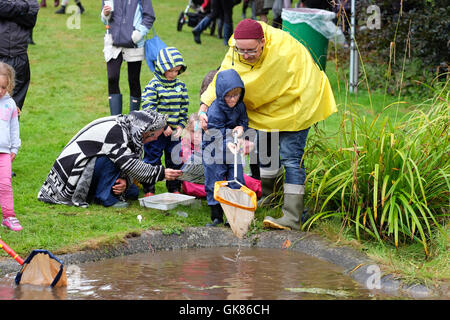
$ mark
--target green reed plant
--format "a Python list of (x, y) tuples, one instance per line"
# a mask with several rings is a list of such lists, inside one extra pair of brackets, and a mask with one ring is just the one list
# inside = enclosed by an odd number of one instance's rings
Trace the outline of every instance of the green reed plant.
[(415, 110), (408, 113), (403, 121), (392, 123), (389, 117), (383, 118), (382, 112), (372, 120), (354, 110), (349, 109), (343, 114), (341, 126), (336, 139), (325, 140), (319, 129), (305, 152), (305, 159), (317, 159), (317, 163), (307, 164), (311, 171), (306, 178), (315, 213), (303, 227), (310, 228), (316, 220), (334, 216), (340, 217), (345, 224), (353, 225), (358, 239), (365, 233), (381, 242), (386, 241), (393, 242), (398, 249), (399, 244), (414, 240), (422, 244), (426, 255), (429, 256), (429, 245), (434, 229), (442, 230), (440, 221), (448, 217), (450, 181), (450, 163), (449, 159), (450, 149), (448, 133), (449, 111), (447, 85), (441, 92)]

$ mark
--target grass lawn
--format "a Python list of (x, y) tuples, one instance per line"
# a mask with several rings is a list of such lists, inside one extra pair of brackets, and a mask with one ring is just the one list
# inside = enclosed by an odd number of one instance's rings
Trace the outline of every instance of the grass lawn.
[[(1, 229), (1, 238), (25, 258), (32, 249), (43, 248), (58, 254), (86, 248), (119, 242), (126, 234), (137, 233), (148, 228), (159, 229), (169, 233), (180, 232), (187, 226), (201, 226), (210, 221), (208, 208), (204, 200), (200, 208), (179, 207), (167, 212), (141, 208), (137, 200), (127, 209), (113, 209), (92, 204), (88, 209), (45, 204), (37, 200), (37, 194), (56, 158), (69, 140), (77, 131), (92, 120), (109, 115), (106, 67), (102, 51), (105, 27), (100, 20), (101, 1), (83, 0), (86, 11), (79, 18), (79, 29), (68, 28), (77, 22), (75, 15), (55, 15), (52, 5), (40, 10), (37, 24), (34, 30), (34, 40), (36, 44), (29, 47), (29, 54), (31, 65), (31, 83), (20, 120), (22, 145), (12, 169), (18, 176), (12, 179), (16, 214), (25, 229), (17, 233)], [(184, 25), (182, 32), (176, 31), (177, 16), (187, 6), (188, 0), (152, 1), (157, 18), (154, 28), (159, 37), (169, 46), (176, 46), (183, 55), (188, 68), (181, 78), (186, 84), (190, 99), (189, 113), (199, 109), (199, 92), (201, 81), (207, 72), (218, 67), (227, 49), (221, 40), (209, 35), (209, 30), (202, 35), (202, 45), (194, 44), (191, 27)], [(403, 102), (384, 111), (394, 117), (415, 105), (418, 101), (410, 101), (405, 97), (386, 96), (381, 92), (369, 92), (363, 83), (357, 96), (348, 94), (345, 85), (344, 69), (336, 68), (336, 62), (330, 59), (327, 66), (327, 72), (335, 92), (339, 112), (320, 124), (329, 134), (338, 131), (343, 112), (349, 108), (358, 108), (372, 118), (386, 106), (399, 101)], [(124, 99), (124, 113), (128, 113), (129, 98), (126, 64), (122, 66), (121, 88)], [(440, 280), (449, 278), (448, 265), (442, 270), (443, 264), (437, 265), (445, 274), (424, 275), (414, 272), (414, 278)], [(318, 227), (316, 231), (332, 239), (337, 235), (342, 236), (342, 231), (328, 224), (323, 228)], [(141, 76), (142, 88), (153, 77), (144, 61)], [(255, 231), (262, 232), (262, 219), (269, 211), (258, 210)], [(234, 24), (241, 20), (241, 5), (235, 7)], [(401, 250), (387, 249), (383, 255), (402, 256)], [(395, 266), (396, 270), (405, 270), (412, 261), (401, 262)], [(164, 182), (157, 184), (157, 193), (166, 192)], [(366, 251), (372, 246), (376, 252), (377, 245), (358, 244)], [(184, 218), (175, 213), (181, 210), (187, 212), (189, 216)], [(139, 214), (144, 216), (140, 224), (137, 218)], [(447, 257), (439, 255), (438, 259), (448, 259), (448, 252)], [(0, 252), (1, 258), (6, 258), (5, 252)], [(420, 262), (425, 268), (428, 261)], [(449, 245), (445, 240), (444, 247)]]

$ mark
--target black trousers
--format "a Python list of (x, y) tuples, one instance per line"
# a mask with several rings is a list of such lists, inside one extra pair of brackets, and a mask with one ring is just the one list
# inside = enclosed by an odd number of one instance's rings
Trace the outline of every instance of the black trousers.
[[(120, 54), (116, 59), (112, 59), (107, 62), (108, 84), (108, 94), (120, 94), (119, 79), (120, 81), (120, 71), (123, 60), (122, 54)], [(130, 96), (138, 98), (142, 97), (141, 96), (141, 91), (140, 76), (142, 61), (138, 61), (134, 62), (127, 62), (128, 72), (128, 79), (130, 94)]]
[(233, 11), (234, 1), (228, 0), (212, 0), (211, 7), (212, 7), (212, 11), (209, 15), (210, 20), (214, 20), (218, 18), (223, 19), (224, 24), (225, 23), (231, 24), (233, 23), (232, 19)]
[(30, 68), (28, 56), (26, 53), (14, 57), (10, 57), (0, 56), (0, 61), (10, 65), (14, 68), (16, 77), (15, 80), (15, 86), (12, 94), (12, 98), (21, 111), (22, 109), (29, 86), (30, 82)]

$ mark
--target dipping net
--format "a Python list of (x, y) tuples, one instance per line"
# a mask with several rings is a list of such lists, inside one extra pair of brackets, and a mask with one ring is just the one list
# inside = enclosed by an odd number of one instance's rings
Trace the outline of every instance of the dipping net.
[(256, 193), (245, 186), (241, 185), (241, 189), (231, 189), (228, 185), (229, 181), (216, 181), (214, 188), (214, 199), (220, 203), (223, 209), (232, 230), (236, 237), (241, 238), (246, 234), (250, 225), (254, 218), (254, 213), (257, 206), (257, 200)]
[(44, 286), (57, 287), (67, 286), (67, 279), (65, 267), (62, 262), (47, 250), (33, 250), (24, 262), (21, 269), (17, 274), (15, 280), (16, 284), (28, 284)]

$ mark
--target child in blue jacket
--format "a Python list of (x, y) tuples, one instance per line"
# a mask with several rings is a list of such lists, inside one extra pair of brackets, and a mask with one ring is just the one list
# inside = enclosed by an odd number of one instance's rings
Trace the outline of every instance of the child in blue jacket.
[[(234, 158), (230, 151), (227, 150), (227, 146), (231, 150), (233, 143), (233, 135), (241, 136), (248, 128), (248, 117), (243, 99), (245, 91), (244, 84), (236, 70), (230, 69), (219, 72), (216, 79), (216, 98), (209, 107), (207, 112), (208, 120), (206, 133), (204, 132), (202, 141), (203, 163), (205, 170), (205, 190), (207, 197), (207, 202), (210, 207), (212, 223), (209, 223), (205, 226), (214, 226), (223, 223), (223, 211), (220, 205), (214, 198), (214, 186), (216, 181), (232, 180), (234, 177)], [(237, 176), (237, 180), (245, 186), (242, 164), (238, 164)], [(229, 188), (239, 188), (240, 186), (236, 183), (230, 183)]]

